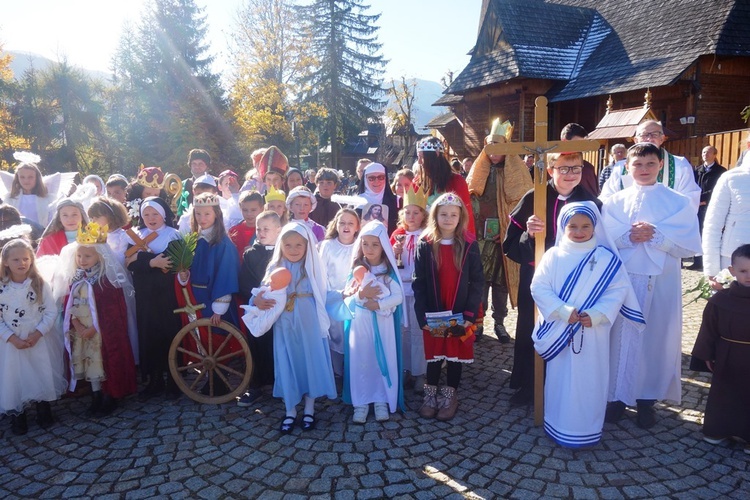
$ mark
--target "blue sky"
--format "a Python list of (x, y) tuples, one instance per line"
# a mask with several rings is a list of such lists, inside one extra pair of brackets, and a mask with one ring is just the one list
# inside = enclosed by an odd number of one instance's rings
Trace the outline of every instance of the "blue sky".
[[(0, 20), (0, 40), (6, 50), (20, 50), (38, 53), (53, 60), (65, 57), (73, 64), (90, 69), (106, 71), (119, 38), (124, 20), (137, 21), (145, 0), (26, 0), (5, 3)], [(469, 62), (466, 54), (475, 42), (481, 0), (369, 0), (371, 13), (382, 12), (379, 24), (384, 57), (390, 60), (385, 77), (398, 77), (402, 75), (436, 81), (450, 69), (457, 73)], [(235, 13), (242, 4), (242, 0), (196, 0), (199, 5), (205, 6), (210, 31), (211, 47), (221, 65)]]

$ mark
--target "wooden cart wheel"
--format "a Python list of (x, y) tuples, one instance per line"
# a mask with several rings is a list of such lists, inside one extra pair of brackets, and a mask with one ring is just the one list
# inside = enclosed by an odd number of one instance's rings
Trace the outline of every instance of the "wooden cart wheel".
[[(247, 388), (252, 376), (253, 366), (249, 346), (244, 335), (232, 324), (222, 321), (219, 327), (211, 326), (210, 318), (202, 318), (188, 324), (180, 330), (172, 341), (169, 353), (169, 365), (170, 371), (177, 385), (183, 393), (195, 401), (208, 404), (220, 404), (232, 401)], [(241, 350), (230, 349), (229, 344), (232, 339), (239, 343)], [(210, 334), (198, 335), (199, 326)]]

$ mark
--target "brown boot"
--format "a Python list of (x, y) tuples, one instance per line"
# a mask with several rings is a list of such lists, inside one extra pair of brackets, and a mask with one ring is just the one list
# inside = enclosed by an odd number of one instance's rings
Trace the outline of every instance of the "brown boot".
[(436, 415), (438, 410), (437, 405), (437, 386), (433, 385), (425, 384), (424, 389), (423, 403), (419, 411), (419, 415), (424, 418), (434, 418)]
[(454, 418), (458, 408), (458, 401), (455, 388), (445, 386), (440, 388), (440, 393), (438, 396), (438, 407), (439, 409), (437, 413), (436, 418), (441, 421), (448, 421)]

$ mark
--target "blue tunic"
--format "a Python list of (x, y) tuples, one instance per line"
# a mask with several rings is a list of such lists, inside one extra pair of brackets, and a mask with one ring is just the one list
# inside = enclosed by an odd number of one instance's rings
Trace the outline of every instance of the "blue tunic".
[(286, 268), (292, 273), (292, 279), (288, 289), (288, 298), (295, 292), (298, 296), (294, 300), (293, 311), (284, 310), (274, 326), (274, 367), (275, 381), (273, 395), (284, 399), (287, 409), (299, 403), (306, 394), (314, 398), (325, 396), (334, 400), (337, 396), (328, 342), (316, 320), (317, 316), (315, 299), (312, 295), (312, 286), (308, 277), (302, 275), (303, 260), (294, 264), (282, 258), (281, 266)]
[[(205, 239), (200, 238), (197, 244), (194, 258), (190, 271), (190, 281), (195, 299), (199, 303), (205, 304), (206, 308), (200, 311), (201, 316), (210, 318), (213, 314), (212, 303), (217, 299), (226, 295), (238, 293), (239, 289), (238, 279), (239, 267), (239, 259), (236, 248), (227, 235), (222, 240), (211, 247)], [(233, 302), (222, 318), (236, 326), (239, 325), (239, 317)]]

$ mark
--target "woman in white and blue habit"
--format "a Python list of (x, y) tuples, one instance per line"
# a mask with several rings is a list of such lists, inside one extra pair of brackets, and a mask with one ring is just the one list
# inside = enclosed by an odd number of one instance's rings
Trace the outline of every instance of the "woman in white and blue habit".
[[(392, 413), (399, 409), (404, 411), (401, 346), (403, 287), (385, 224), (378, 221), (371, 221), (362, 228), (355, 242), (352, 268), (363, 263), (382, 285), (388, 288), (390, 294), (375, 299), (378, 303), (378, 311), (368, 310), (364, 305), (364, 301), (356, 293), (346, 299), (354, 318), (344, 323), (344, 374), (343, 401), (355, 407), (354, 421), (361, 424), (366, 419), (370, 403), (374, 403), (376, 420), (388, 420), (388, 410)], [(362, 240), (367, 236), (377, 237), (382, 248), (383, 259), (379, 265), (369, 265), (362, 256)], [(352, 277), (351, 273), (346, 283), (351, 283)], [(384, 406), (387, 402), (387, 412)]]
[[(554, 441), (563, 446), (576, 448), (596, 445), (601, 438), (608, 396), (610, 348), (610, 328), (619, 315), (643, 329), (645, 322), (626, 271), (614, 245), (608, 239), (600, 222), (601, 214), (593, 202), (585, 201), (566, 204), (561, 211), (557, 223), (556, 244), (545, 253), (535, 272), (531, 287), (531, 292), (539, 312), (532, 338), (536, 350), (546, 362), (544, 418), (545, 431)], [(593, 236), (587, 241), (574, 242), (565, 235), (565, 230), (573, 216), (583, 214), (591, 221), (594, 228)], [(584, 327), (577, 315), (590, 317), (591, 327)]]
[[(326, 309), (326, 274), (316, 249), (317, 238), (303, 221), (292, 221), (283, 227), (262, 283), (267, 283), (271, 272), (279, 266), (288, 269), (293, 277), (287, 289), (289, 301), (273, 328), (274, 372), (275, 381), (272, 396), (282, 398), (285, 404), (286, 414), (280, 425), (280, 433), (291, 433), (294, 427), (297, 413), (296, 407), (304, 398), (304, 413), (301, 424), (303, 431), (315, 428), (314, 406), (315, 398), (324, 396), (335, 400), (337, 394), (331, 362), (328, 335), (330, 322)], [(291, 262), (283, 256), (284, 241), (292, 233), (297, 233), (306, 240), (306, 252), (304, 257), (296, 262)]]

